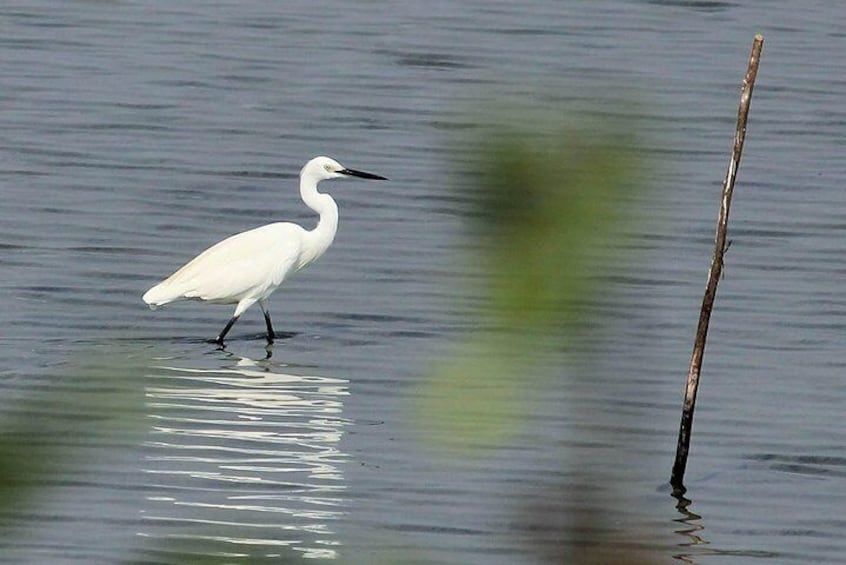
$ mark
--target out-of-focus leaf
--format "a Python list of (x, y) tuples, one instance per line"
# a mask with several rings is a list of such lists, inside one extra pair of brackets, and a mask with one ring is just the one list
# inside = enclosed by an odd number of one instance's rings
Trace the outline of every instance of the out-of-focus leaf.
[(636, 186), (638, 177), (632, 152), (615, 137), (613, 141), (565, 131), (553, 140), (511, 134), (482, 141), (473, 164), (478, 170), (476, 190), (480, 205), (476, 229), (490, 274), (496, 283), (493, 288), (492, 309), (505, 325), (519, 331), (545, 331), (550, 324), (575, 330), (582, 316), (582, 309), (595, 285), (590, 275), (597, 261), (609, 258), (602, 242), (607, 242), (625, 217), (625, 195)]
[(587, 322), (586, 307), (602, 289), (597, 282), (598, 268), (617, 258), (610, 250), (622, 248), (618, 241), (630, 214), (630, 194), (640, 188), (640, 168), (634, 148), (632, 131), (610, 132), (584, 125), (556, 127), (546, 122), (541, 134), (515, 127), (486, 132), (484, 136), (464, 144), (474, 148), (458, 177), (468, 184), (462, 189), (473, 194), (478, 205), (470, 232), (478, 241), (471, 247), (478, 252), (484, 270), (489, 314), (482, 323), (497, 330), (497, 337), (471, 336), (452, 358), (439, 363), (421, 394), (420, 419), (437, 444), (468, 447), (501, 439), (519, 422), (524, 391), (542, 388), (536, 374), (534, 358), (564, 340), (577, 337)]
[(514, 428), (514, 423), (519, 419), (520, 399), (524, 396), (521, 390), (521, 376), (516, 359), (510, 358), (500, 339), (487, 337), (464, 345), (457, 355), (436, 366), (421, 393), (422, 402), (417, 415), (420, 420), (419, 424), (440, 447), (455, 448), (481, 447), (500, 444)]
[(33, 392), (16, 402), (6, 404), (0, 414), (0, 540), (15, 528), (19, 528), (19, 509), (48, 494), (50, 486), (58, 486), (70, 473), (83, 472), (95, 463), (90, 458), (92, 450), (133, 440), (143, 428), (143, 379), (149, 358), (124, 349), (110, 349), (70, 362), (59, 375), (32, 377), (30, 384)]

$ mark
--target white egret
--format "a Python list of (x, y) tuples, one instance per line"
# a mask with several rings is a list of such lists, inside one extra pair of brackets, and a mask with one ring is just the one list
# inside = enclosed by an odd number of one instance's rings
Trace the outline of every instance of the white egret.
[(318, 182), (328, 179), (350, 177), (379, 180), (388, 180), (384, 177), (346, 168), (331, 158), (320, 156), (309, 160), (300, 171), (300, 192), (303, 202), (320, 216), (317, 225), (313, 230), (307, 230), (297, 224), (285, 222), (272, 223), (228, 237), (199, 254), (169, 277), (146, 292), (142, 299), (152, 308), (180, 300), (196, 300), (220, 304), (236, 304), (234, 314), (215, 340), (221, 347), (227, 333), (239, 318), (249, 307), (258, 302), (265, 317), (268, 343), (273, 343), (274, 333), (268, 307), (268, 297), (293, 273), (312, 263), (324, 253), (334, 240), (338, 223), (338, 207), (332, 197), (317, 190)]

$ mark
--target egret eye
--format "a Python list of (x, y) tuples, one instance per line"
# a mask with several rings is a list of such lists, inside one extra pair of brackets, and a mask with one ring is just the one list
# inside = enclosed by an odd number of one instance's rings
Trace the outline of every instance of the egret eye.
[(333, 169), (331, 165), (327, 163), (327, 164), (324, 165), (324, 169), (328, 172), (330, 173), (334, 172)]

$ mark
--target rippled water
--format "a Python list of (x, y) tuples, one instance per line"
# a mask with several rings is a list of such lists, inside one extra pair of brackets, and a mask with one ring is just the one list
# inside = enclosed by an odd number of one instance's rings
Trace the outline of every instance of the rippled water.
[[(43, 424), (19, 444), (64, 448), (69, 466), (37, 500), (7, 507), (0, 560), (11, 563), (112, 563), (137, 556), (150, 562), (181, 562), (185, 550), (242, 563), (308, 557), (353, 561), (491, 563), (579, 561), (574, 548), (595, 547), (651, 553), (652, 562), (728, 563), (840, 563), (843, 555), (845, 485), (843, 351), (846, 305), (841, 295), (846, 109), (844, 9), (832, 3), (769, 2), (765, 9), (728, 2), (445, 2), (402, 5), (288, 2), (10, 2), (0, 7), (3, 73), (0, 79), (0, 267), (0, 389), (7, 414), (27, 413)], [(629, 248), (638, 258), (624, 273), (608, 267), (609, 294), (595, 306), (600, 318), (588, 349), (550, 360), (556, 379), (532, 380), (521, 429), (503, 445), (479, 446), (482, 456), (445, 458), (429, 448), (425, 430), (410, 418), (431, 361), (474, 325), (482, 307), (462, 282), (478, 276), (466, 263), (464, 181), (445, 172), (462, 158), (453, 133), (475, 128), (472, 110), (491, 95), (509, 96), (542, 108), (580, 107), (603, 91), (636, 100), (654, 187), (638, 200), (652, 220), (635, 228)], [(260, 312), (248, 312), (234, 330), (226, 352), (207, 344), (230, 316), (230, 309), (186, 304), (149, 312), (140, 301), (141, 292), (223, 235), (279, 219), (314, 222), (295, 190), (296, 173), (306, 158), (329, 154), (349, 166), (387, 175), (391, 183), (333, 183), (342, 214), (337, 242), (324, 258), (273, 296), (276, 329), (286, 334), (266, 360)], [(710, 253), (719, 187), (730, 149), (740, 82), (754, 32), (767, 37), (732, 214), (732, 243), (706, 355), (687, 483), (689, 500), (676, 501), (665, 486), (672, 461), (684, 378)], [(139, 427), (97, 411), (134, 384), (143, 400)], [(81, 400), (68, 416), (59, 400), (36, 400), (52, 391)], [(612, 124), (631, 109), (607, 106), (596, 117)], [(597, 527), (569, 528), (578, 516)]]
[(345, 488), (343, 468), (347, 458), (339, 447), (344, 428), (351, 423), (343, 417), (343, 399), (349, 395), (347, 380), (277, 372), (248, 359), (240, 359), (229, 368), (221, 365), (210, 369), (161, 366), (160, 386), (151, 383), (146, 389), (148, 410), (153, 422), (143, 471), (149, 474), (152, 488), (162, 493), (146, 497), (153, 504), (144, 511), (146, 519), (169, 526), (171, 537), (188, 536), (203, 539), (221, 539), (210, 529), (182, 532), (182, 525), (225, 524), (236, 526), (240, 543), (269, 547), (295, 547), (307, 557), (336, 557), (338, 544), (333, 524), (344, 515), (342, 498)]

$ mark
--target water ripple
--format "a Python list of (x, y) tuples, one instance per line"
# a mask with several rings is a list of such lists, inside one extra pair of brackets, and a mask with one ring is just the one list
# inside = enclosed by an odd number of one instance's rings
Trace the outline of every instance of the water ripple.
[[(348, 395), (347, 380), (311, 375), (299, 375), (279, 372), (272, 366), (243, 358), (233, 365), (221, 368), (158, 367), (145, 391), (152, 428), (145, 446), (145, 472), (153, 482), (144, 515), (150, 528), (141, 535), (153, 538), (161, 537), (213, 541), (236, 545), (294, 547), (308, 557), (332, 557), (338, 544), (332, 523), (345, 514), (343, 496), (346, 487), (343, 470), (346, 457), (338, 445), (349, 422), (343, 416), (343, 399)], [(176, 524), (189, 533), (164, 534)]]

